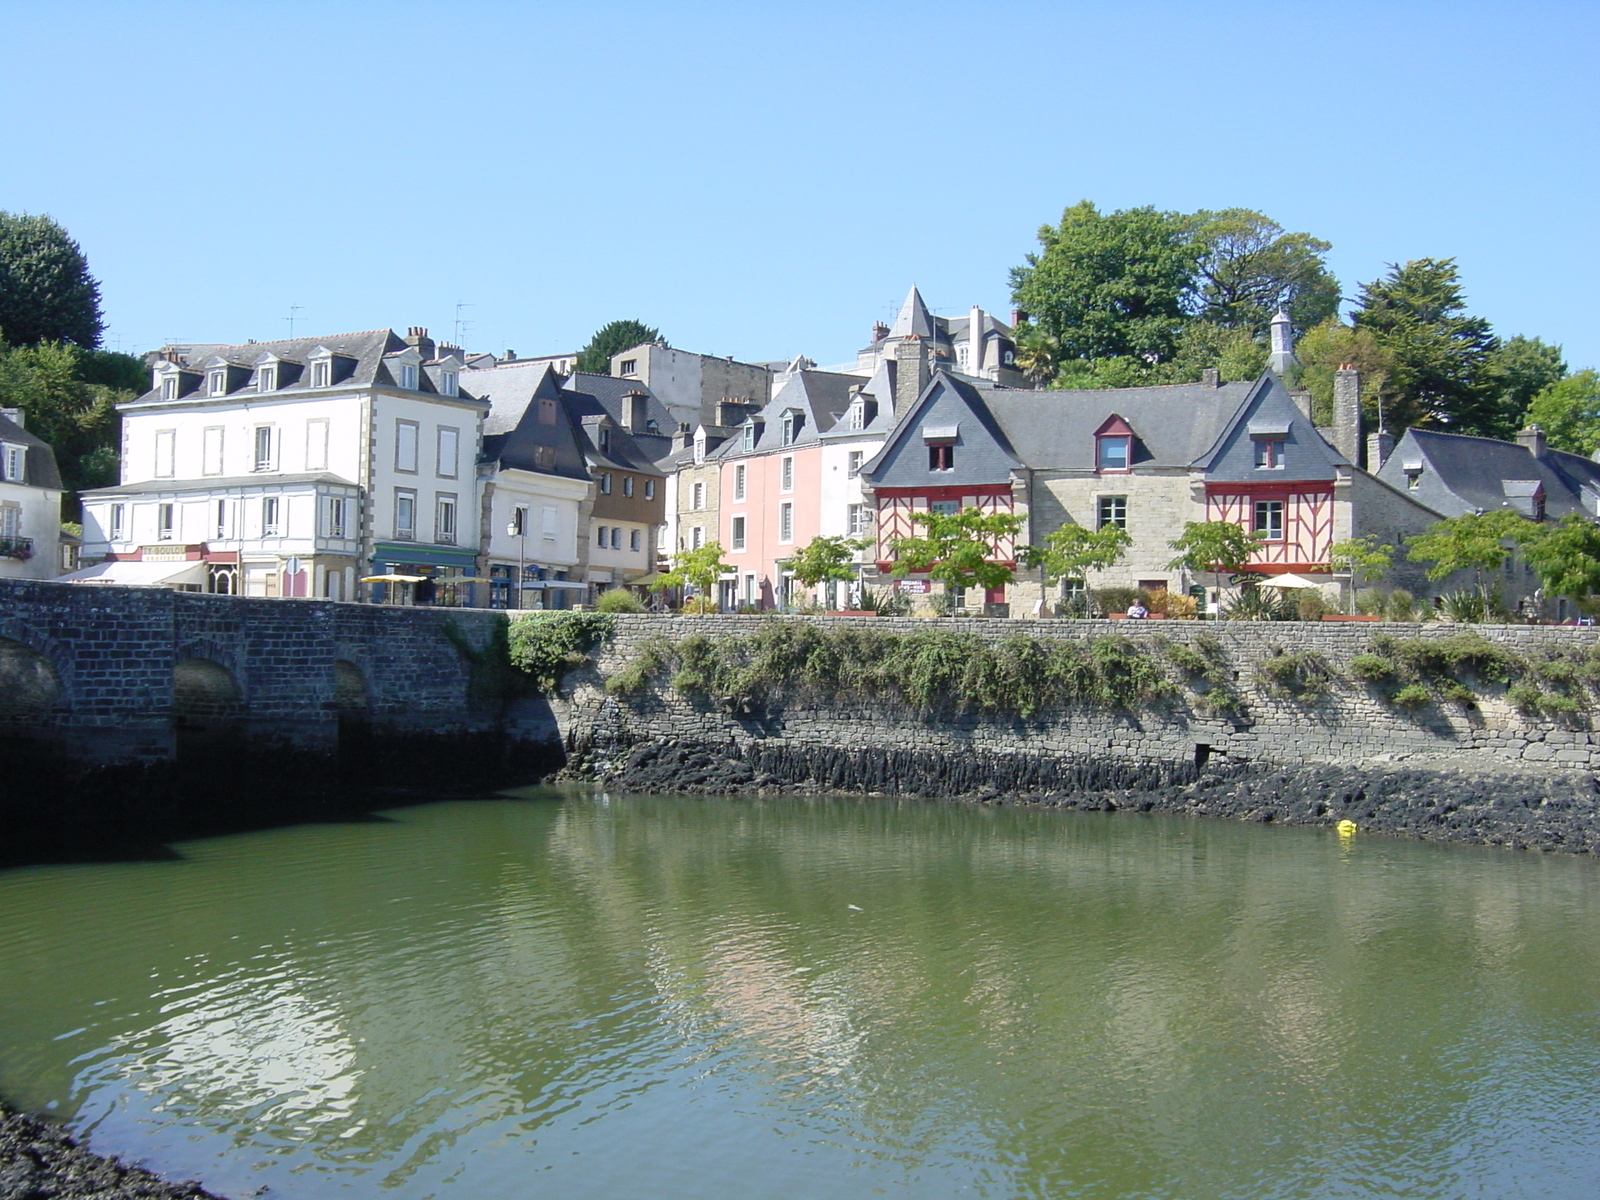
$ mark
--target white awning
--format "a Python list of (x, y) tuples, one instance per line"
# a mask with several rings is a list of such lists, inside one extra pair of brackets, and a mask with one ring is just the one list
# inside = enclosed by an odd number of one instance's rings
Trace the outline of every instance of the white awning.
[(57, 581), (66, 582), (131, 586), (160, 586), (203, 585), (207, 578), (207, 563), (199, 560), (169, 560), (165, 561), (114, 561), (102, 563), (58, 577)]

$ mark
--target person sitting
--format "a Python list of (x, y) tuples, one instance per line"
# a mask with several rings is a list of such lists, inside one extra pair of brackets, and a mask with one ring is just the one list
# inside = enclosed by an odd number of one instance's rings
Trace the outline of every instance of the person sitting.
[(1126, 611), (1126, 619), (1146, 619), (1148, 616), (1148, 610), (1140, 600), (1136, 598)]

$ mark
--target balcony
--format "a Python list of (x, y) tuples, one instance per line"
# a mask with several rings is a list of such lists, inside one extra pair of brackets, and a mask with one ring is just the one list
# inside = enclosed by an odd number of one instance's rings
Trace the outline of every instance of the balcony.
[(0, 557), (7, 557), (22, 561), (29, 561), (34, 556), (34, 548), (33, 539), (19, 536), (0, 536)]

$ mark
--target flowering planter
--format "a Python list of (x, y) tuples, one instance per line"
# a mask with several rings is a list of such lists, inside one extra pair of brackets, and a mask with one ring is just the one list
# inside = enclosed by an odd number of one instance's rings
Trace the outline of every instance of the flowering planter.
[(1324, 614), (1320, 620), (1327, 622), (1373, 622), (1382, 620), (1381, 615), (1355, 614)]

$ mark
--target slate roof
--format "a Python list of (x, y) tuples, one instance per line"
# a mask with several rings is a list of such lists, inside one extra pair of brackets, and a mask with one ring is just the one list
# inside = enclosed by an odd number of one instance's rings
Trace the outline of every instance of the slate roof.
[(56, 458), (52, 447), (45, 441), (8, 418), (0, 414), (0, 441), (27, 447), (24, 468), (26, 476), (25, 481), (5, 481), (22, 483), (29, 486), (53, 489), (62, 489), (62, 483)]
[(913, 284), (887, 336), (892, 339), (904, 338), (913, 335), (930, 340), (934, 339), (936, 335), (934, 320), (923, 300), (917, 287)]
[[(666, 408), (646, 385), (637, 380), (575, 372), (563, 384), (563, 394), (588, 456), (593, 463), (631, 471), (664, 476), (668, 470), (660, 464), (673, 455), (670, 433), (677, 427)], [(655, 420), (660, 433), (632, 433), (626, 423), (626, 400), (629, 393), (643, 393), (646, 397), (646, 421)], [(602, 417), (610, 419), (609, 450), (602, 453), (599, 444), (599, 429)]]
[[(498, 462), (502, 467), (587, 480), (589, 474), (573, 423), (571, 408), (554, 371), (544, 363), (510, 364), (461, 374), (461, 387), (472, 395), (490, 402), (490, 411), (485, 420), (480, 462)], [(537, 400), (550, 399), (556, 401), (558, 418), (554, 425), (540, 421)], [(540, 445), (554, 449), (554, 466), (538, 467), (535, 452)]]
[[(816, 444), (821, 436), (829, 432), (849, 407), (852, 390), (864, 383), (860, 376), (816, 370), (802, 370), (790, 374), (781, 388), (756, 416), (760, 431), (754, 450), (744, 450), (742, 433), (737, 431), (724, 442), (714, 454), (708, 452), (707, 457), (734, 458), (781, 449), (788, 449)], [(794, 441), (787, 446), (783, 444), (783, 415), (790, 410), (797, 410), (803, 415), (803, 423)]]
[[(1576, 512), (1594, 518), (1600, 498), (1600, 464), (1579, 455), (1548, 448), (1541, 459), (1520, 443), (1415, 428), (1408, 430), (1377, 474), (1380, 479), (1445, 517), (1504, 508), (1526, 513), (1527, 482), (1537, 481), (1544, 486), (1546, 516), (1552, 520)], [(1409, 488), (1406, 468), (1413, 463), (1421, 467), (1417, 488)]]

